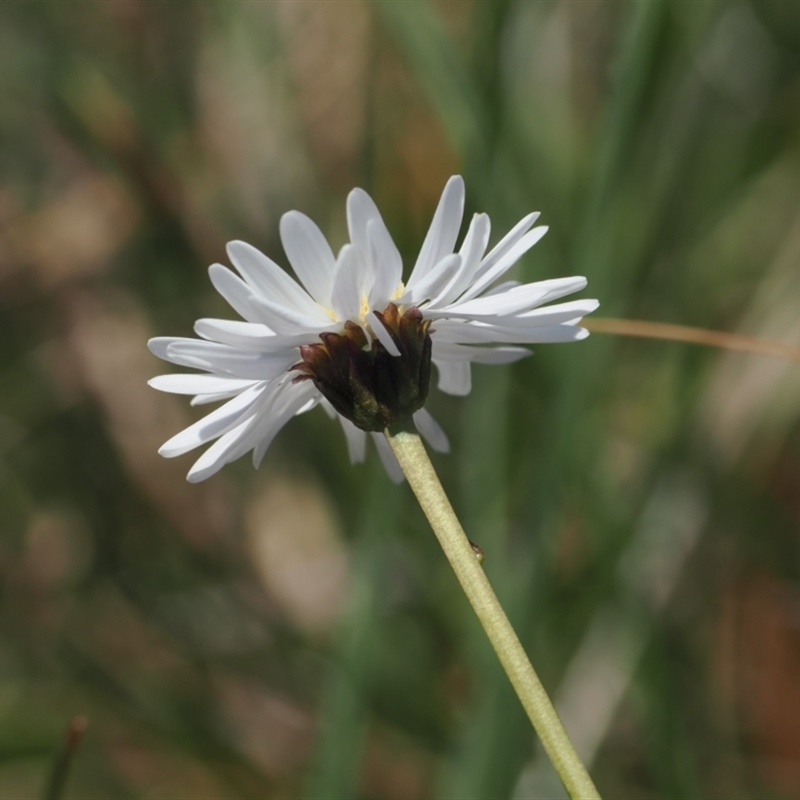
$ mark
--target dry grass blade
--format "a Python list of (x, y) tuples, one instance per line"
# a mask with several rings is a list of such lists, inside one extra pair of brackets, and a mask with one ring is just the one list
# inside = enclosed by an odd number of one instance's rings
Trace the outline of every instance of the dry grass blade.
[(660, 323), (647, 321), (606, 318), (594, 318), (583, 322), (584, 327), (594, 333), (607, 334), (683, 342), (779, 358), (800, 363), (800, 347), (790, 345), (740, 334), (666, 323)]

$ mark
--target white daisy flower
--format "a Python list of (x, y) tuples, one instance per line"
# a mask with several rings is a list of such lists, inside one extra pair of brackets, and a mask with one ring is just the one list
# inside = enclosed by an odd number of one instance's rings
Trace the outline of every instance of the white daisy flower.
[(161, 337), (150, 340), (149, 348), (157, 357), (202, 372), (162, 375), (148, 382), (158, 390), (194, 396), (193, 405), (225, 401), (221, 406), (165, 443), (158, 452), (172, 458), (214, 441), (188, 472), (188, 481), (200, 482), (251, 450), (257, 468), (277, 432), (294, 416), (320, 405), (343, 426), (352, 463), (364, 461), (369, 432), (392, 479), (402, 480), (402, 473), (381, 431), (411, 421), (433, 448), (444, 453), (450, 448), (445, 433), (425, 408), (431, 361), (438, 369), (438, 388), (451, 395), (467, 395), (471, 389), (471, 363), (499, 364), (513, 362), (530, 353), (521, 344), (576, 341), (589, 335), (577, 323), (599, 305), (594, 299), (545, 305), (586, 287), (586, 278), (573, 277), (523, 284), (499, 280), (547, 231), (546, 226), (533, 227), (539, 213), (527, 215), (487, 253), (491, 225), (486, 214), (475, 214), (460, 247), (456, 249), (464, 208), (464, 182), (458, 175), (449, 179), (409, 279), (402, 283), (402, 258), (370, 196), (359, 188), (348, 194), (347, 217), (350, 240), (335, 257), (320, 229), (304, 214), (293, 210), (282, 216), (279, 235), (299, 283), (261, 252), (240, 240), (229, 243), (226, 251), (239, 275), (218, 263), (208, 269), (213, 285), (244, 320), (199, 319), (194, 328), (200, 339)]

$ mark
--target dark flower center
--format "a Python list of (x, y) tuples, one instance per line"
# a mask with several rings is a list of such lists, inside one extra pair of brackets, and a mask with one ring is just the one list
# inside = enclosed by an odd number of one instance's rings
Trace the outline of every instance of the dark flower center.
[(369, 348), (364, 331), (355, 323), (347, 321), (343, 333), (324, 333), (320, 335), (321, 343), (300, 347), (302, 361), (291, 368), (300, 373), (294, 381), (310, 380), (338, 412), (362, 430), (380, 432), (407, 420), (424, 405), (429, 389), (431, 366), (430, 320), (424, 320), (418, 308), (410, 308), (401, 315), (396, 305), (390, 303), (383, 313), (374, 312), (388, 332), (400, 352), (399, 356), (392, 356), (376, 337)]

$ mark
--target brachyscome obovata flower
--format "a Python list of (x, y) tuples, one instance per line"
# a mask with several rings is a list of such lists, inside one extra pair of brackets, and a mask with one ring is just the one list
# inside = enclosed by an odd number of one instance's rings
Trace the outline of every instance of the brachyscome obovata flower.
[(448, 181), (410, 277), (404, 284), (402, 259), (373, 201), (363, 190), (354, 189), (347, 198), (347, 218), (350, 240), (335, 257), (320, 229), (302, 213), (290, 210), (280, 221), (281, 240), (299, 283), (265, 255), (242, 241), (229, 242), (227, 253), (239, 276), (218, 263), (209, 268), (212, 284), (244, 320), (199, 319), (194, 328), (200, 339), (161, 337), (149, 341), (150, 350), (160, 358), (202, 373), (162, 375), (149, 381), (158, 390), (194, 396), (193, 405), (225, 400), (224, 404), (165, 443), (159, 451), (164, 457), (176, 457), (215, 440), (188, 473), (188, 481), (199, 482), (251, 450), (257, 467), (277, 432), (294, 416), (320, 405), (343, 426), (352, 462), (364, 460), (367, 434), (371, 433), (389, 475), (400, 481), (402, 473), (381, 431), (409, 417), (435, 450), (450, 449), (444, 432), (424, 407), (432, 362), (438, 370), (438, 388), (452, 395), (467, 395), (471, 389), (471, 363), (501, 364), (517, 360), (530, 352), (519, 344), (575, 341), (589, 334), (577, 324), (599, 304), (593, 299), (545, 305), (586, 287), (586, 278), (573, 277), (523, 284), (499, 279), (546, 233), (547, 227), (533, 227), (539, 214), (527, 215), (487, 253), (491, 225), (486, 214), (475, 214), (458, 250), (456, 244), (463, 216), (464, 184), (458, 175)]

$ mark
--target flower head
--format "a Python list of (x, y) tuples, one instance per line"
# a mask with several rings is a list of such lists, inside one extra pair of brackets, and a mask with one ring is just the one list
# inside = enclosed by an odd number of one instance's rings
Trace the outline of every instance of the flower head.
[(575, 277), (527, 283), (499, 280), (546, 233), (547, 227), (533, 227), (539, 214), (527, 215), (487, 254), (490, 226), (488, 215), (476, 213), (459, 248), (455, 250), (463, 216), (464, 184), (458, 175), (448, 181), (409, 280), (402, 282), (402, 259), (372, 199), (357, 188), (348, 195), (347, 216), (350, 239), (336, 258), (322, 233), (308, 217), (294, 210), (284, 215), (280, 225), (281, 240), (299, 283), (266, 256), (243, 241), (230, 242), (226, 251), (239, 276), (218, 263), (209, 268), (212, 283), (244, 321), (200, 319), (194, 327), (200, 339), (159, 337), (148, 342), (152, 352), (160, 358), (202, 373), (162, 375), (149, 381), (155, 389), (194, 396), (193, 405), (225, 400), (224, 404), (165, 443), (159, 453), (172, 458), (214, 441), (189, 471), (188, 480), (201, 481), (251, 450), (257, 467), (277, 432), (294, 416), (319, 405), (341, 423), (353, 462), (365, 458), (367, 433), (371, 433), (390, 477), (403, 478), (381, 430), (409, 419), (436, 450), (450, 449), (444, 432), (425, 409), (432, 361), (438, 372), (438, 388), (452, 395), (467, 395), (471, 389), (471, 363), (508, 363), (530, 354), (521, 344), (575, 341), (589, 334), (577, 324), (599, 304), (593, 299), (545, 305), (586, 287), (586, 278)]

